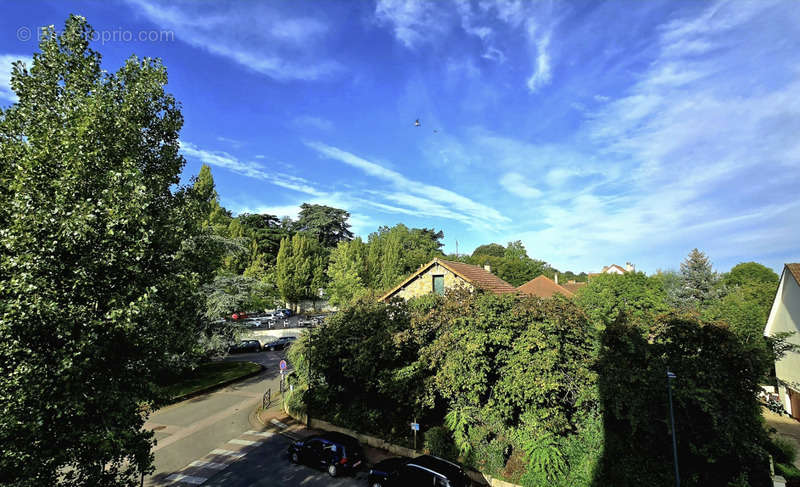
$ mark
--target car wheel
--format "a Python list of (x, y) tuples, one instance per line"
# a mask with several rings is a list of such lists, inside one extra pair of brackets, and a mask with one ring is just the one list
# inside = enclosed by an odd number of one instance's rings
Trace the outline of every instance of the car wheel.
[(332, 464), (328, 466), (327, 470), (328, 474), (332, 477), (336, 477), (338, 473), (338, 469), (336, 464)]
[(292, 462), (296, 464), (299, 464), (300, 462), (299, 456), (297, 452), (293, 452), (295, 453), (292, 453), (291, 458)]
[(275, 351), (275, 347), (270, 347), (269, 350), (271, 351)]
[(382, 487), (382, 484), (379, 482), (375, 482), (371, 484), (371, 487)]

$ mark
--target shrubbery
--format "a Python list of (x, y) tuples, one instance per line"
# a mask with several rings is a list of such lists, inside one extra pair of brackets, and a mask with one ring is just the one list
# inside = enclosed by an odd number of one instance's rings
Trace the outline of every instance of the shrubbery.
[(725, 326), (704, 323), (691, 316), (665, 315), (647, 324), (652, 311), (638, 308), (641, 313), (629, 323), (625, 314), (599, 328), (572, 302), (561, 297), (549, 300), (453, 291), (445, 297), (429, 296), (417, 300), (385, 304), (366, 299), (340, 312), (293, 347), (300, 377), (311, 384), (306, 397), (310, 414), (356, 430), (409, 446), (412, 435), (408, 425), (415, 417), (425, 430), (424, 447), (433, 453), (458, 460), (469, 467), (528, 486), (670, 485), (674, 483), (666, 388), (666, 367), (677, 374), (673, 387), (682, 484), (687, 486), (740, 485), (761, 486), (768, 482), (766, 440), (755, 395), (764, 362), (750, 353)]

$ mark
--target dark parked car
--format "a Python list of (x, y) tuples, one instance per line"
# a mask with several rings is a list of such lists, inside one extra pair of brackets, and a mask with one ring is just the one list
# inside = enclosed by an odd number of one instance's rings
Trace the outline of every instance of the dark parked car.
[(406, 486), (443, 487), (467, 487), (472, 483), (460, 465), (432, 455), (424, 455), (413, 459), (401, 458), (390, 458), (375, 464), (369, 472), (368, 483), (369, 487), (402, 487)]
[(357, 439), (341, 433), (328, 432), (323, 434), (290, 444), (288, 451), (290, 460), (295, 463), (302, 463), (313, 467), (325, 469), (332, 478), (344, 473), (351, 473), (363, 463), (363, 451)]
[(244, 340), (238, 343), (232, 344), (229, 348), (229, 353), (237, 353), (260, 352), (262, 348), (258, 340)]
[(292, 316), (292, 311), (289, 309), (280, 309), (276, 310), (276, 313), (279, 313), (281, 318), (287, 318), (291, 316)]
[(286, 348), (292, 344), (296, 340), (296, 336), (289, 336), (285, 337), (281, 337), (274, 341), (264, 344), (263, 349), (271, 351), (278, 350), (282, 350)]

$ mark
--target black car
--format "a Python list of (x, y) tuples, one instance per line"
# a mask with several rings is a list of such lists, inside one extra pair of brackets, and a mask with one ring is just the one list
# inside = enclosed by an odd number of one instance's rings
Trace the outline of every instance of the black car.
[(325, 469), (332, 478), (344, 473), (351, 473), (363, 463), (363, 451), (357, 439), (341, 433), (328, 432), (323, 434), (292, 443), (288, 449), (289, 458), (292, 462)]
[(272, 351), (277, 350), (282, 350), (286, 348), (290, 345), (296, 340), (296, 336), (289, 336), (285, 337), (281, 337), (271, 342), (264, 344), (263, 349)]
[(238, 343), (232, 344), (229, 348), (229, 353), (237, 353), (260, 352), (262, 349), (259, 340), (244, 340)]
[(369, 472), (368, 485), (373, 487), (429, 486), (434, 487), (467, 487), (472, 483), (460, 465), (441, 458), (430, 455), (424, 455), (413, 459), (401, 458), (390, 458), (375, 464)]

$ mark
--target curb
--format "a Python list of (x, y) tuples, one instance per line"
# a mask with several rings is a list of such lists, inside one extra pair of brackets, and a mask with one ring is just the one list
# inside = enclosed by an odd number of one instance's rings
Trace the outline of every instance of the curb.
[(222, 382), (200, 390), (174, 397), (168, 400), (164, 406), (175, 404), (189, 399), (215, 391), (223, 388), (242, 380), (253, 377), (260, 374), (267, 369), (264, 365), (249, 361), (246, 363), (252, 363), (260, 366), (258, 370), (242, 376)]

